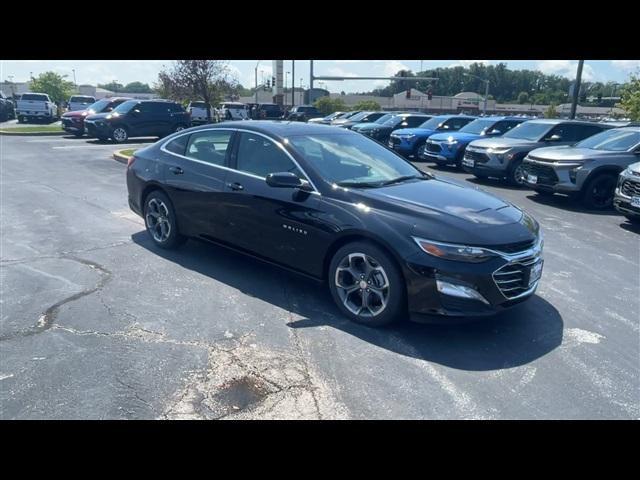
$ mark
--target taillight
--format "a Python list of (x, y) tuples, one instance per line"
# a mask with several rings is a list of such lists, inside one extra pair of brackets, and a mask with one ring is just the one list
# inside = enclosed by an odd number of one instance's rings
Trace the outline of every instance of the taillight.
[(130, 168), (134, 163), (136, 159), (135, 155), (133, 155), (129, 157), (127, 163), (127, 168)]

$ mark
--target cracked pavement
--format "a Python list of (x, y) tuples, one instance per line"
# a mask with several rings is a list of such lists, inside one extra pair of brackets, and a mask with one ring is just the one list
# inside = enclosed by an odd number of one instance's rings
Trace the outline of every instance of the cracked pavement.
[[(339, 315), (324, 288), (279, 269), (194, 240), (174, 252), (158, 251), (146, 236), (142, 220), (128, 210), (123, 165), (109, 158), (116, 146), (67, 137), (0, 137), (0, 419), (150, 419), (535, 418), (640, 418), (640, 312), (640, 232), (615, 214), (589, 214), (562, 199), (537, 199), (530, 191), (505, 188), (491, 182), (480, 185), (529, 210), (545, 228), (545, 270), (538, 296), (505, 314), (471, 324), (430, 325), (408, 324), (376, 331), (354, 324)], [(443, 170), (435, 172), (465, 180), (470, 176)]]

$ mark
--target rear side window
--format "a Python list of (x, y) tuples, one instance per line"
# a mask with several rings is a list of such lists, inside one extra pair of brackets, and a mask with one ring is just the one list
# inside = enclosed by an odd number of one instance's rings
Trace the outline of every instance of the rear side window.
[(185, 156), (214, 165), (224, 166), (226, 162), (226, 156), (232, 133), (231, 131), (223, 130), (208, 130), (191, 134), (187, 146)]
[(185, 154), (186, 146), (189, 140), (190, 135), (182, 135), (169, 142), (165, 147), (165, 149), (171, 152), (184, 156)]
[(85, 103), (95, 103), (95, 99), (92, 97), (77, 96), (73, 96), (70, 98), (70, 102)]
[(293, 162), (276, 144), (268, 139), (258, 135), (247, 133), (242, 133), (240, 139), (237, 157), (237, 169), (241, 171), (250, 173), (262, 177), (266, 177), (269, 173), (290, 172), (294, 173), (301, 178), (304, 176)]
[(173, 103), (169, 104), (169, 111), (174, 112), (181, 112), (185, 111), (182, 105), (176, 103)]
[(564, 124), (560, 124), (551, 131), (549, 136), (558, 135), (561, 137), (560, 141), (567, 142), (577, 142), (603, 130), (601, 127), (594, 125)]

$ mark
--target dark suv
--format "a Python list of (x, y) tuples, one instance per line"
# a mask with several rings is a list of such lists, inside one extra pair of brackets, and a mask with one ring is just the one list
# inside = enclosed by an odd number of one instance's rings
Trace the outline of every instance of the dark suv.
[(0, 91), (0, 121), (5, 121), (9, 119), (15, 119), (15, 111), (13, 101), (7, 98), (2, 91)]
[(190, 115), (183, 106), (175, 102), (164, 100), (130, 100), (121, 104), (111, 112), (92, 115), (85, 118), (85, 128), (88, 136), (97, 138), (101, 140), (113, 139), (117, 144), (125, 142), (131, 137), (145, 137), (149, 136), (162, 137), (192, 126)]
[(287, 120), (294, 121), (300, 121), (305, 122), (313, 118), (320, 118), (325, 116), (316, 107), (312, 106), (306, 106), (296, 106), (291, 109), (287, 118)]
[(283, 111), (279, 105), (271, 103), (272, 104), (266, 103), (262, 104), (258, 104), (257, 109), (257, 113), (258, 119), (281, 119), (283, 116)]

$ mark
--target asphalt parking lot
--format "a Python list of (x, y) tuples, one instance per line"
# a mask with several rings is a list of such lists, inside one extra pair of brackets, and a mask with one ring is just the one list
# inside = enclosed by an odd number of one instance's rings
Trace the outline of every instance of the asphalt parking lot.
[(122, 147), (69, 137), (0, 137), (1, 239), (0, 266), (0, 419), (105, 419), (320, 418), (389, 419), (636, 419), (640, 417), (640, 230), (614, 212), (589, 213), (567, 198), (540, 198), (529, 190), (509, 188), (497, 182), (474, 182), (469, 175), (446, 169), (425, 168), (494, 192), (531, 212), (545, 231), (545, 270), (537, 294), (529, 301), (496, 317), (469, 324), (431, 325), (408, 323), (378, 331), (351, 323), (339, 314), (326, 291), (309, 281), (217, 247), (191, 240), (176, 252), (158, 251), (147, 237), (142, 220), (128, 210), (123, 166), (110, 158), (113, 150), (145, 145), (149, 140), (135, 141)]

